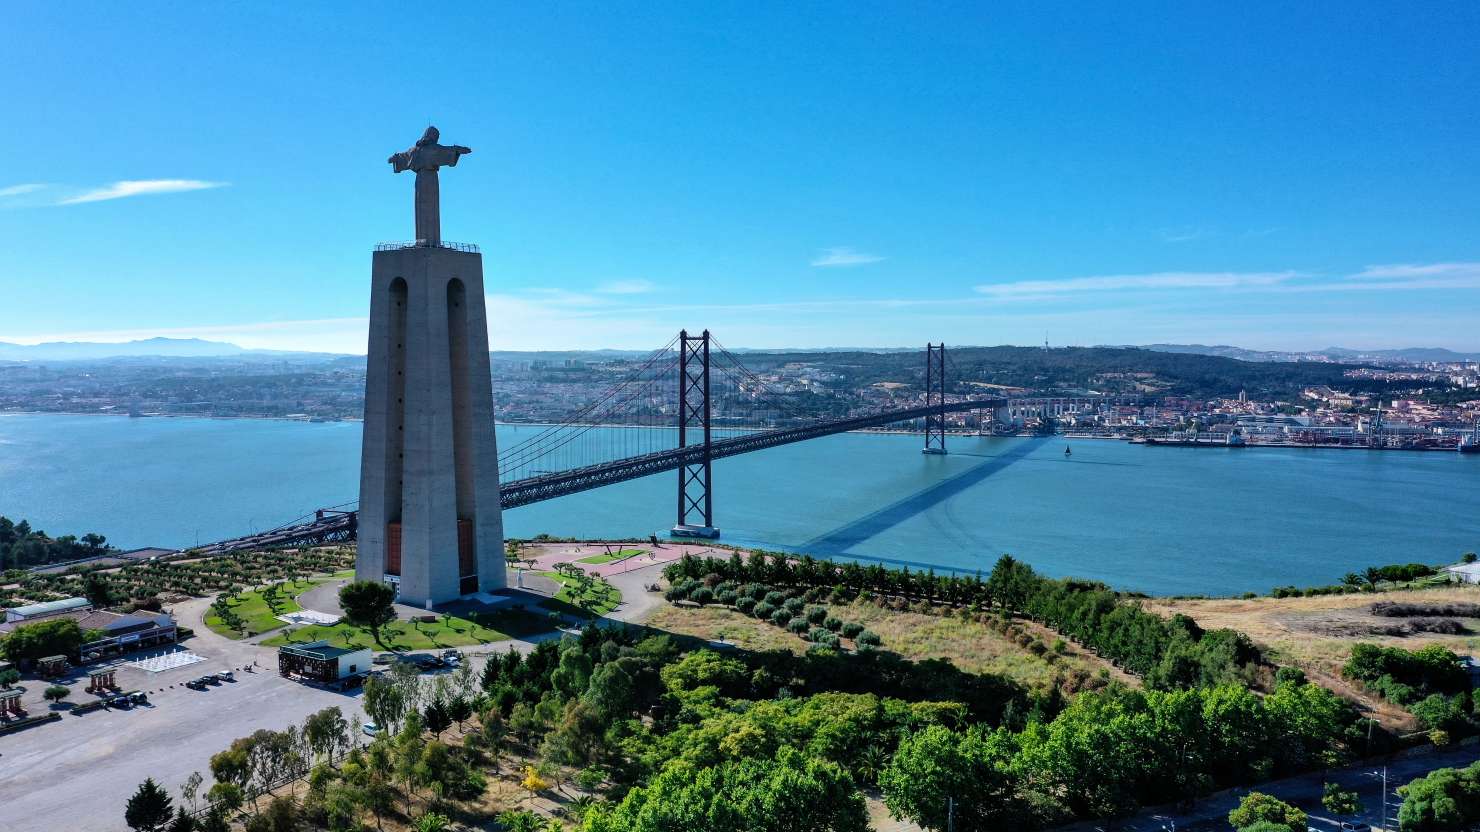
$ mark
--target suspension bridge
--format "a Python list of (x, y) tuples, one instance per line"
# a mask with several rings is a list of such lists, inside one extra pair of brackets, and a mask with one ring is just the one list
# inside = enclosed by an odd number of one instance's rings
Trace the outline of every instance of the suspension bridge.
[[(660, 473), (677, 471), (675, 536), (714, 537), (713, 461), (845, 432), (907, 422), (924, 423), (924, 454), (945, 454), (946, 414), (995, 410), (1006, 399), (948, 397), (946, 345), (928, 344), (922, 369), (923, 393), (886, 394), (862, 404), (830, 394), (824, 382), (770, 369), (754, 370), (705, 331), (692, 336), (685, 330), (641, 361), (636, 361), (605, 390), (555, 425), (514, 425), (516, 440), (499, 452), (500, 503), (505, 510)], [(254, 548), (314, 545), (355, 539), (357, 516), (355, 502), (324, 509), (274, 529), (195, 548), (210, 555)]]

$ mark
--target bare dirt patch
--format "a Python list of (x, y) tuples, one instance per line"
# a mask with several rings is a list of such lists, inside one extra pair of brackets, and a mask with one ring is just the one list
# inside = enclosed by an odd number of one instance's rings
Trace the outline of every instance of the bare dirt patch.
[[(1061, 655), (1039, 656), (985, 624), (956, 617), (886, 609), (873, 603), (858, 601), (851, 604), (831, 606), (833, 613), (846, 622), (855, 622), (880, 635), (884, 650), (912, 660), (947, 659), (964, 671), (1003, 675), (1031, 688), (1043, 690), (1075, 674), (1083, 679), (1099, 675), (1102, 669), (1126, 684), (1139, 686), (1139, 681), (1069, 642)], [(654, 612), (645, 623), (659, 629), (732, 645), (748, 650), (786, 649), (796, 653), (803, 653), (811, 644), (786, 630), (720, 606), (697, 607), (665, 605)], [(1037, 637), (1049, 647), (1059, 639), (1054, 632), (1022, 620), (1017, 624)]]
[[(1480, 618), (1447, 615), (1443, 612), (1470, 612), (1469, 604), (1480, 603), (1480, 586), (1456, 585), (1430, 589), (1297, 598), (1215, 599), (1152, 599), (1145, 602), (1146, 608), (1164, 615), (1179, 613), (1190, 616), (1205, 628), (1229, 628), (1243, 632), (1263, 647), (1275, 662), (1301, 667), (1311, 679), (1354, 701), (1385, 725), (1395, 728), (1411, 728), (1415, 723), (1405, 711), (1350, 684), (1339, 675), (1354, 643), (1365, 642), (1414, 649), (1437, 643), (1461, 655), (1476, 653), (1480, 646)], [(1449, 634), (1402, 626), (1413, 621), (1373, 613), (1373, 604), (1416, 605), (1460, 624), (1467, 632)]]

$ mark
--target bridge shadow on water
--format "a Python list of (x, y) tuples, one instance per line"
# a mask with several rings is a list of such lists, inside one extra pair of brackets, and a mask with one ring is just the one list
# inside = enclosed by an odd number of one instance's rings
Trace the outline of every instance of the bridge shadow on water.
[[(848, 551), (853, 546), (896, 526), (961, 493), (1028, 456), (1053, 437), (1025, 439), (1002, 454), (984, 457), (988, 460), (827, 532), (797, 547), (798, 551), (821, 557), (841, 557), (911, 566), (942, 568), (936, 564), (854, 554)], [(972, 456), (984, 456), (977, 454), (961, 454)]]

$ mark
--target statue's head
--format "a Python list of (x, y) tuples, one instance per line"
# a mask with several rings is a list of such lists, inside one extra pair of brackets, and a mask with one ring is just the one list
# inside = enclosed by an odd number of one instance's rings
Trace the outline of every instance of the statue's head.
[(416, 142), (416, 146), (424, 146), (430, 144), (434, 144), (438, 142), (440, 135), (438, 130), (433, 126), (428, 126), (422, 137)]

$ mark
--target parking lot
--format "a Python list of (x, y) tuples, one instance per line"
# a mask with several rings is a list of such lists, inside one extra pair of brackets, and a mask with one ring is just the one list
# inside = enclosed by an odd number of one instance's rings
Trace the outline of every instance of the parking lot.
[(258, 728), (281, 729), (324, 707), (339, 705), (352, 720), (360, 718), (359, 696), (340, 694), (283, 680), (273, 667), (235, 674), (237, 680), (195, 691), (183, 683), (216, 668), (208, 661), (157, 674), (131, 670), (136, 675), (170, 675), (152, 685), (140, 685), (120, 672), (119, 687), (148, 690), (150, 703), (125, 710), (102, 710), (80, 716), (68, 714), (60, 721), (0, 738), (0, 806), (4, 806), (4, 828), (15, 832), (122, 829), (123, 803), (145, 776), (151, 776), (175, 793), (192, 771), (201, 771), (209, 781), (208, 757)]

